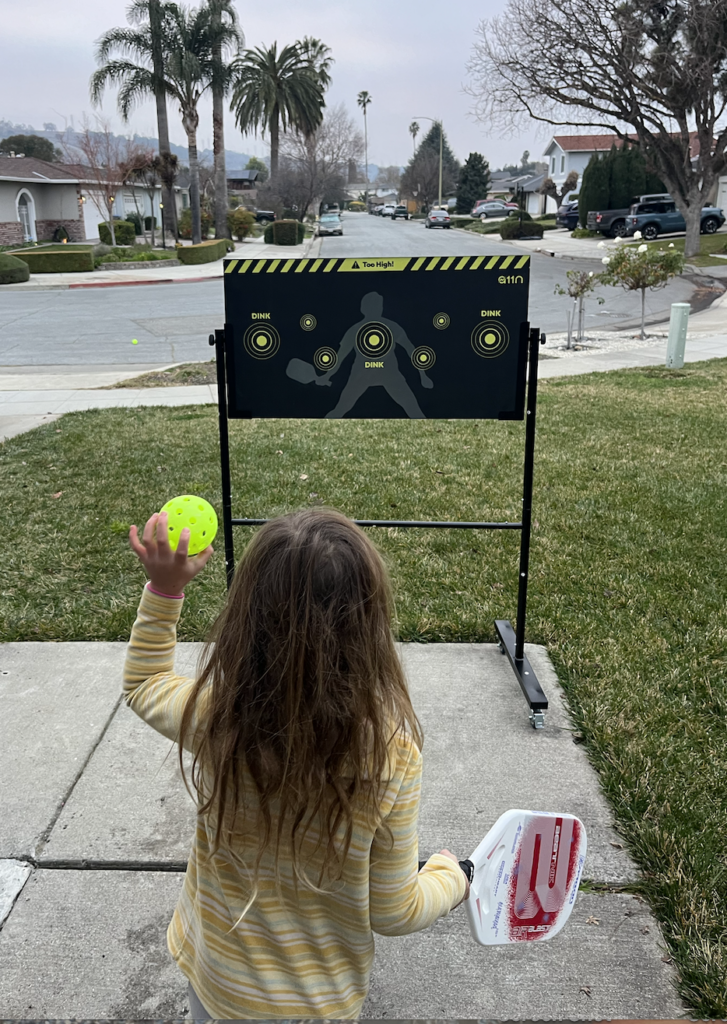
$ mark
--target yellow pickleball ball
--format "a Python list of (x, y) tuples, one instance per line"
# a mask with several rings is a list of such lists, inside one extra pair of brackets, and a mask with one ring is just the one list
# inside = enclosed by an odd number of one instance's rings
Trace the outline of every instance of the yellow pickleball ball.
[(138, 344), (138, 340), (136, 339), (132, 339), (132, 343), (133, 345), (137, 345)]
[(211, 504), (204, 499), (193, 495), (181, 495), (167, 502), (160, 511), (168, 513), (168, 534), (170, 546), (173, 550), (177, 548), (182, 531), (186, 526), (190, 531), (188, 554), (194, 555), (206, 549), (214, 540), (218, 527), (218, 518)]

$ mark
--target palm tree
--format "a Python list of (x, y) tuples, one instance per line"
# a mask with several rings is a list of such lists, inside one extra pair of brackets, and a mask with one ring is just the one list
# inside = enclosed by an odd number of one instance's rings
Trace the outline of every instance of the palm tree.
[[(171, 153), (165, 88), (163, 83), (164, 75), (165, 32), (168, 4), (161, 0), (134, 0), (127, 11), (127, 18), (131, 23), (143, 26), (140, 30), (121, 28), (112, 29), (101, 37), (97, 44), (97, 62), (104, 65), (114, 51), (124, 56), (134, 56), (152, 69), (151, 92), (155, 97), (164, 207), (167, 214), (166, 224), (173, 235), (177, 236), (176, 206), (173, 191), (177, 160)], [(96, 101), (100, 97), (107, 78), (99, 76), (97, 90), (91, 89)]]
[(277, 52), (277, 41), (269, 49), (257, 48), (247, 51), (231, 66), (234, 82), (231, 104), (239, 129), (244, 133), (261, 128), (270, 133), (271, 155), (270, 163), (271, 181), (277, 175), (279, 159), (279, 137), (281, 126), (284, 132), (289, 126), (309, 137), (321, 124), (325, 105), (323, 84), (320, 76), (299, 43), (287, 45)]
[(212, 73), (214, 181), (214, 217), (216, 238), (228, 237), (227, 219), (228, 196), (226, 174), (223, 118), (224, 114), (224, 98), (230, 86), (230, 67), (224, 60), (224, 49), (234, 49), (236, 54), (244, 43), (244, 38), (239, 26), (236, 10), (231, 0), (207, 0), (212, 20), (213, 42), (213, 62)]
[(363, 109), (365, 134), (365, 169), (366, 191), (365, 193), (366, 203), (368, 203), (368, 166), (367, 143), (367, 106), (372, 102), (372, 98), (368, 92), (364, 90), (359, 93), (357, 99), (357, 103)]
[(331, 79), (329, 72), (329, 68), (334, 61), (331, 55), (331, 49), (320, 40), (315, 38), (306, 36), (300, 45), (301, 51), (308, 60), (318, 76), (324, 91), (330, 85)]
[[(165, 64), (162, 82), (165, 93), (177, 100), (182, 116), (182, 123), (187, 135), (190, 173), (190, 202), (192, 213), (192, 239), (195, 244), (201, 241), (199, 174), (196, 136), (199, 120), (198, 108), (199, 100), (211, 83), (213, 75), (212, 40), (214, 35), (207, 6), (195, 11), (165, 0), (160, 3), (163, 30), (162, 47)], [(127, 59), (108, 60), (91, 76), (91, 96), (94, 103), (99, 103), (105, 86), (109, 84), (120, 85), (117, 101), (119, 111), (125, 122), (135, 105), (154, 93), (155, 77), (152, 57), (153, 47), (149, 25), (135, 33), (114, 29), (99, 41), (97, 58), (102, 61), (111, 49), (119, 48), (136, 54), (138, 65)]]
[(412, 136), (413, 140), (413, 144), (414, 152), (416, 151), (416, 145), (415, 143), (416, 137), (419, 132), (420, 128), (419, 124), (414, 120), (409, 127), (409, 131)]

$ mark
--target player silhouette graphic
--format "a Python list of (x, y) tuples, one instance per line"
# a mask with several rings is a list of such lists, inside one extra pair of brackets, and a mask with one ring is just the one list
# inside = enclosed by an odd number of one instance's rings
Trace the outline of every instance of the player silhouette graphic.
[[(384, 387), (393, 400), (404, 410), (409, 418), (425, 418), (417, 400), (398, 365), (395, 349), (398, 343), (412, 357), (414, 347), (403, 328), (396, 322), (383, 317), (383, 298), (378, 292), (368, 292), (362, 299), (360, 306), (363, 318), (352, 326), (342, 337), (334, 368), (314, 380), (317, 386), (330, 386), (332, 378), (353, 348), (355, 355), (354, 362), (347, 382), (334, 409), (327, 413), (325, 418), (341, 418), (352, 409), (362, 394), (371, 387)], [(424, 370), (420, 370), (421, 385), (429, 390), (434, 386)]]

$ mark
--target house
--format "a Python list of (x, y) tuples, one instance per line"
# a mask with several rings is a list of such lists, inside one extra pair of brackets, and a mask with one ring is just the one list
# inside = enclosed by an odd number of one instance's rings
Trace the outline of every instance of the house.
[[(577, 194), (583, 172), (594, 154), (606, 155), (614, 144), (619, 148), (623, 145), (623, 141), (613, 134), (601, 134), (597, 135), (565, 135), (553, 136), (543, 154), (544, 159), (548, 161), (548, 175), (560, 189), (571, 170), (579, 174), (579, 182), (568, 195)], [(727, 175), (717, 182), (708, 201), (714, 201), (719, 194), (723, 194), (727, 202)], [(696, 133), (692, 133), (690, 151), (692, 163), (696, 162), (699, 152), (699, 143)], [(548, 197), (548, 212), (555, 211), (556, 207), (555, 201)], [(628, 138), (636, 140), (637, 136), (630, 132)]]
[(30, 241), (51, 240), (57, 227), (64, 225), (71, 241), (84, 241), (86, 237), (79, 179), (61, 165), (27, 157), (0, 157), (0, 244), (9, 245)]
[(546, 213), (548, 198), (537, 191), (543, 183), (546, 177), (545, 173), (535, 174), (530, 173), (522, 174), (513, 174), (507, 171), (496, 171), (491, 174), (490, 190), (487, 199), (504, 199), (510, 201), (514, 200), (521, 191), (525, 198), (525, 210), (533, 217), (539, 216)]
[(246, 169), (236, 171), (227, 173), (227, 181), (228, 193), (232, 195), (246, 193), (248, 197), (252, 199), (256, 197), (257, 187), (258, 170)]
[[(105, 196), (100, 189), (90, 168), (86, 165), (51, 163), (34, 158), (18, 157), (0, 157), (0, 244), (6, 245), (26, 242), (51, 240), (57, 227), (64, 226), (71, 242), (95, 241), (99, 238), (98, 224), (108, 218)], [(149, 190), (138, 185), (125, 185), (117, 190), (113, 206), (113, 218), (123, 219), (137, 211), (142, 218), (155, 214), (157, 225), (161, 225), (161, 185)], [(188, 204), (188, 187), (178, 181), (174, 188), (178, 212)]]

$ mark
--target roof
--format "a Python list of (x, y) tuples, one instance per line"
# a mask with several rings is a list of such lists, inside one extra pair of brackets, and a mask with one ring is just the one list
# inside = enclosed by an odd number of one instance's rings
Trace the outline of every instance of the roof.
[(231, 171), (226, 173), (227, 180), (244, 180), (255, 181), (259, 174), (259, 170), (249, 169), (244, 169), (237, 171)]
[(36, 158), (24, 157), (0, 157), (0, 179), (21, 181), (46, 182), (76, 183), (78, 179), (71, 170), (64, 165), (45, 161)]
[[(555, 143), (565, 152), (579, 152), (609, 151), (614, 144), (620, 149), (624, 141), (614, 134), (592, 134), (590, 135), (567, 135), (553, 136), (550, 142), (544, 151), (543, 155), (548, 155)], [(690, 137), (690, 155), (692, 159), (699, 155), (699, 141), (696, 132), (691, 132)], [(637, 142), (638, 136), (634, 133), (628, 133), (627, 138)], [(679, 133), (672, 133), (672, 138), (679, 139)]]

